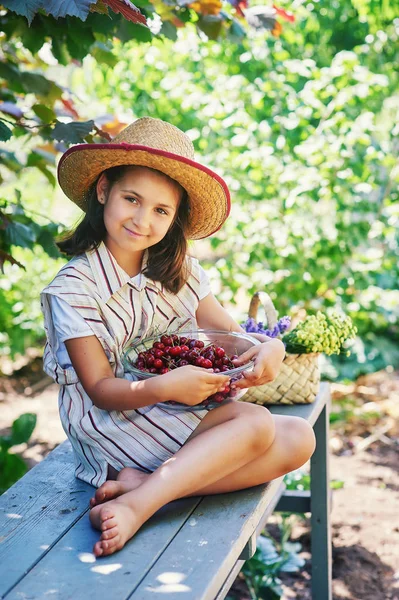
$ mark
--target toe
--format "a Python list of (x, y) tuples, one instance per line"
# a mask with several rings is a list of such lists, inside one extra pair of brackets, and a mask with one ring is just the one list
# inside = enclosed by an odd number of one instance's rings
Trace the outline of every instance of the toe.
[(102, 540), (110, 540), (117, 536), (119, 533), (118, 527), (116, 526), (113, 527), (108, 529), (102, 532), (101, 539)]
[(93, 548), (93, 554), (98, 557), (104, 554), (103, 553), (102, 543), (97, 541)]
[(103, 540), (101, 535), (100, 543), (102, 548), (102, 550), (103, 555), (109, 555), (121, 549), (123, 546), (119, 535), (118, 535), (116, 536), (110, 540)]
[(110, 518), (108, 519), (102, 523), (101, 527), (101, 531), (106, 531), (113, 528), (117, 526), (117, 520), (114, 518)]
[(104, 489), (100, 488), (95, 492), (95, 496), (94, 497), (97, 503), (100, 503), (104, 501), (106, 497), (106, 494)]

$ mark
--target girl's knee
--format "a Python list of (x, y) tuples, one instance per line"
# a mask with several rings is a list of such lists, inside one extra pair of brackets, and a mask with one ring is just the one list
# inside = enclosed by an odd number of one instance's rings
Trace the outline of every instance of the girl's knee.
[(289, 470), (293, 470), (300, 467), (308, 461), (314, 452), (316, 444), (314, 432), (312, 427), (306, 420), (299, 417), (291, 417), (284, 427), (284, 438), (287, 442), (289, 449), (289, 459), (292, 463)]
[(242, 411), (240, 418), (245, 425), (249, 439), (250, 446), (256, 453), (261, 454), (267, 451), (273, 442), (275, 435), (275, 427), (273, 418), (270, 412), (262, 406), (256, 405), (250, 405), (251, 407)]

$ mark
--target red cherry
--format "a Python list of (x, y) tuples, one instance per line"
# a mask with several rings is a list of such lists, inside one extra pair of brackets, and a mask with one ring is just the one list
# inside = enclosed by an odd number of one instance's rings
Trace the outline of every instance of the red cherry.
[(149, 367), (153, 366), (154, 362), (154, 356), (151, 355), (147, 355), (146, 359), (146, 363), (147, 367)]
[(221, 347), (216, 347), (215, 350), (215, 355), (219, 358), (221, 358), (225, 356), (225, 350)]
[(206, 358), (203, 358), (202, 361), (202, 367), (205, 368), (209, 369), (213, 367), (213, 365), (212, 361)]
[(185, 366), (189, 364), (190, 363), (186, 360), (180, 360), (179, 365), (180, 366)]
[(169, 351), (170, 356), (177, 357), (175, 356), (180, 356), (181, 352), (181, 347), (179, 346), (173, 346), (175, 347), (171, 347)]
[(195, 347), (198, 348), (203, 348), (205, 344), (204, 343), (202, 340), (195, 340)]
[(166, 367), (165, 367), (160, 370), (160, 374), (164, 374), (169, 372), (169, 369)]
[(150, 373), (154, 373), (154, 374), (158, 373), (158, 369), (154, 367), (150, 368), (149, 371)]
[(199, 367), (203, 367), (203, 361), (206, 360), (202, 358), (204, 357), (198, 357), (195, 362), (195, 365)]
[(214, 401), (218, 403), (220, 403), (224, 401), (225, 399), (225, 397), (220, 393), (216, 393), (214, 396)]
[(154, 361), (154, 368), (157, 369), (162, 369), (164, 365), (162, 360), (160, 358), (156, 358)]
[(170, 336), (164, 335), (161, 338), (161, 342), (166, 346), (172, 346), (173, 342), (172, 338)]
[(165, 348), (165, 344), (164, 344), (161, 342), (154, 342), (153, 344), (153, 348), (156, 348), (162, 350)]
[(181, 351), (184, 352), (188, 352), (190, 350), (188, 346), (184, 344), (182, 345), (181, 346)]
[(155, 357), (158, 358), (162, 358), (160, 357), (164, 356), (164, 351), (160, 349), (156, 349), (155, 353), (154, 354)]

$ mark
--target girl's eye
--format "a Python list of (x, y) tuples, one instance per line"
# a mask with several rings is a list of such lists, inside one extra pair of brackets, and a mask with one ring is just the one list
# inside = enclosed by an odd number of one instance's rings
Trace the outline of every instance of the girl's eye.
[(138, 202), (137, 198), (133, 197), (126, 197), (126, 200), (132, 203), (137, 202)]
[(157, 211), (161, 212), (159, 213), (162, 214), (166, 215), (168, 214), (165, 210), (161, 208), (157, 208)]

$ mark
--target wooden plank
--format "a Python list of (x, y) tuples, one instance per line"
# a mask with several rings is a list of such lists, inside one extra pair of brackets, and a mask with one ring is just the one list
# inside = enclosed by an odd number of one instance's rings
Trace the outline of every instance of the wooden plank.
[(238, 560), (236, 564), (232, 569), (227, 578), (216, 597), (215, 600), (222, 600), (226, 597), (237, 576), (241, 570), (246, 560)]
[(162, 554), (179, 531), (190, 518), (195, 508), (200, 503), (200, 498), (188, 498), (168, 504), (155, 514), (126, 545), (122, 550), (113, 555), (96, 559), (92, 552), (93, 544), (99, 539), (99, 533), (91, 527), (87, 514), (82, 517), (51, 550), (23, 579), (10, 593), (5, 596), (5, 600), (20, 600), (24, 598), (31, 600), (39, 600), (50, 597), (60, 600), (97, 600), (106, 596), (112, 599), (124, 600), (128, 598), (133, 590)]
[(152, 600), (156, 594), (163, 598), (167, 593), (171, 597), (192, 600), (214, 600), (227, 579), (240, 555), (243, 548), (267, 510), (281, 484), (281, 477), (271, 483), (228, 494), (204, 497), (185, 526), (179, 532), (132, 595), (133, 600)]
[(93, 495), (94, 488), (74, 478), (74, 468), (71, 445), (65, 441), (45, 459), (31, 470), (20, 480), (0, 497), (0, 562), (2, 573), (0, 579), (0, 597), (6, 594), (32, 566), (38, 562), (60, 538), (88, 509), (89, 498)]
[(314, 402), (309, 404), (287, 405), (277, 404), (279, 405), (268, 405), (267, 408), (274, 414), (290, 416), (298, 416), (307, 420), (313, 426), (317, 420), (323, 408), (330, 399), (329, 384), (323, 381), (320, 385), (320, 390)]

